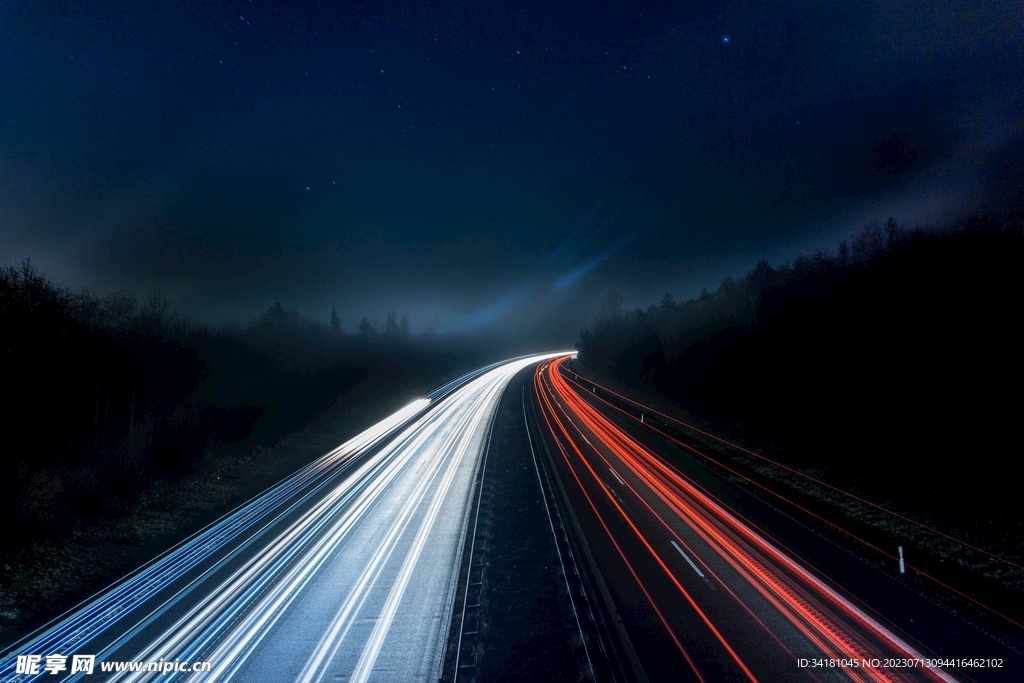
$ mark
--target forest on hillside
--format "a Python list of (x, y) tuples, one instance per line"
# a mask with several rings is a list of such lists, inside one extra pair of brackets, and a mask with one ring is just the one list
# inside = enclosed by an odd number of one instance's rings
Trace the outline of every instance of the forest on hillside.
[(434, 334), (437, 324), (426, 320), (422, 334), (410, 334), (408, 319), (391, 312), (381, 328), (364, 319), (355, 333), (344, 333), (336, 312), (322, 324), (275, 304), (247, 324), (214, 329), (171, 314), (168, 300), (157, 292), (141, 303), (119, 292), (105, 297), (60, 287), (27, 262), (0, 270), (0, 386), (0, 476), (6, 485), (0, 503), (0, 547), (12, 552), (34, 539), (64, 537), (102, 518), (127, 514), (145, 488), (157, 480), (175, 481), (191, 473), (217, 444), (268, 444), (309, 422), (345, 393), (386, 368), (389, 378), (405, 373), (445, 374), (463, 362), (467, 351)]
[(617, 292), (607, 294), (592, 326), (582, 332), (577, 346), (584, 365), (635, 387), (658, 393), (694, 413), (783, 454), (793, 464), (830, 475), (882, 499), (932, 507), (968, 501), (993, 512), (1020, 515), (1024, 510), (1012, 472), (1019, 454), (1018, 414), (1024, 342), (1020, 322), (1024, 233), (1021, 222), (990, 215), (972, 217), (944, 229), (906, 229), (893, 221), (872, 225), (832, 253), (820, 252), (777, 268), (763, 261), (741, 279), (725, 279), (714, 293), (705, 290), (696, 298), (676, 302), (668, 292), (657, 305), (627, 311)]

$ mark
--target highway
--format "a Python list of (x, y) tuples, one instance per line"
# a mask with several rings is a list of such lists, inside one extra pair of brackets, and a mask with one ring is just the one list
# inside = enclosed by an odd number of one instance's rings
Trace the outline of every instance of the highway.
[[(527, 669), (531, 680), (686, 681), (941, 681), (1016, 680), (1022, 657), (968, 629), (967, 625), (855, 560), (764, 502), (741, 493), (710, 471), (681, 468), (655, 431), (617, 415), (565, 368), (568, 352), (519, 358), (471, 372), (383, 420), (3, 652), (0, 682), (40, 680), (125, 681), (359, 681), (516, 680)], [(997, 657), (1006, 668), (970, 670), (925, 662), (946, 657)], [(71, 671), (74, 655), (95, 655), (94, 672)], [(113, 662), (141, 662), (143, 670), (109, 670)], [(207, 671), (187, 670), (200, 661)]]
[[(540, 428), (547, 432), (550, 457), (562, 481), (566, 495), (620, 609), (643, 668), (636, 677), (654, 680), (740, 681), (815, 680), (896, 681), (1015, 680), (1020, 662), (1015, 653), (969, 631), (967, 625), (895, 587), (892, 605), (878, 599), (888, 588), (856, 596), (801, 557), (797, 549), (823, 554), (841, 554), (805, 529), (785, 530), (799, 525), (756, 501), (731, 505), (727, 487), (705, 477), (704, 483), (678, 469), (655, 445), (642, 442), (593, 397), (589, 386), (564, 369), (565, 357), (540, 366), (534, 382)], [(936, 650), (884, 616), (900, 601), (912, 602), (918, 614), (927, 614), (943, 644)], [(1005, 669), (976, 670), (926, 664), (927, 659), (979, 656), (981, 646), (1002, 656)], [(871, 576), (873, 570), (846, 557), (844, 571), (853, 576)], [(782, 542), (780, 533), (801, 539), (791, 547)]]
[[(519, 370), (551, 356), (526, 357), (484, 368), (421, 399), (329, 453), (33, 635), (7, 648), (0, 663), (0, 680), (108, 680), (301, 681), (436, 681), (441, 674), (474, 481), (504, 387)], [(103, 662), (209, 662), (209, 672), (100, 671)], [(96, 655), (94, 673), (71, 673), (73, 655)], [(38, 673), (17, 673), (18, 657), (37, 656)], [(57, 677), (43, 670), (52, 654), (67, 658)]]

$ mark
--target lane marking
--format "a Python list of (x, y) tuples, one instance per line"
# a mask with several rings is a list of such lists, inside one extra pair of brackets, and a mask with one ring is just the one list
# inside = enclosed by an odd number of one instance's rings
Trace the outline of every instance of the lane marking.
[[(552, 536), (555, 542), (555, 546), (567, 591), (573, 611), (574, 616), (590, 671), (591, 678), (596, 680), (596, 676), (585, 636), (581, 625), (578, 611), (572, 594), (566, 569), (558, 543), (558, 538), (553, 524), (553, 520), (536, 455), (525, 407), (525, 381), (522, 390), (522, 407), (525, 425), (532, 458)], [(578, 585), (587, 603), (587, 610), (592, 622), (595, 621), (581, 580)], [(567, 548), (568, 553), (573, 562), (574, 572), (578, 578), (579, 574), (571, 549)], [(563, 537), (568, 547), (568, 542), (563, 523)], [(603, 652), (604, 648), (599, 638), (598, 643)], [(549, 489), (551, 485), (549, 479), (548, 483)]]
[(625, 482), (621, 479), (621, 478), (615, 471), (615, 470), (610, 467), (609, 466), (609, 470), (615, 478), (622, 486), (626, 486)]
[(673, 546), (692, 568), (702, 579), (706, 577), (704, 575), (700, 570), (695, 564), (675, 541), (671, 541)]

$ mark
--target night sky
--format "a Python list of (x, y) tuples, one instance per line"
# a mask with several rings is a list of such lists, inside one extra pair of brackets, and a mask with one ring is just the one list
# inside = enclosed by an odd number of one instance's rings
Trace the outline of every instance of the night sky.
[(164, 290), (181, 312), (212, 323), (246, 319), (278, 300), (324, 322), (335, 304), (348, 331), (365, 315), (380, 320), (390, 308), (418, 320), (438, 312), (444, 331), (517, 329), (570, 345), (606, 290), (617, 287), (632, 306), (654, 303), (667, 288), (681, 299), (768, 258), (773, 264), (836, 242), (873, 220), (931, 224), (1016, 200), (1022, 163), (1024, 4), (975, 1), (894, 2), (566, 3), (411, 3), (171, 2), (162, 3), (0, 2), (0, 266), (31, 257), (44, 273), (67, 286), (133, 293)]

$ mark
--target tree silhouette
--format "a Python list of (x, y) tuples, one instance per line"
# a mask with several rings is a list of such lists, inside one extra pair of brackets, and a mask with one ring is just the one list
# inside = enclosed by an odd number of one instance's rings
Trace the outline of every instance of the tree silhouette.
[[(886, 470), (891, 476), (857, 483), (891, 499), (921, 493), (994, 501), (1003, 509), (1023, 507), (999, 474), (998, 453), (1009, 452), (1015, 421), (1003, 396), (1014, 395), (1024, 376), (1018, 352), (1024, 341), (1016, 323), (1024, 282), (1017, 275), (1024, 253), (1024, 226), (1018, 221), (989, 216), (969, 218), (946, 229), (905, 229), (893, 219), (868, 225), (833, 255), (823, 250), (775, 268), (763, 260), (741, 279), (726, 278), (714, 292), (703, 287), (698, 297), (677, 302), (667, 293), (658, 304), (623, 315), (621, 298), (611, 292), (602, 300), (591, 327), (582, 331), (577, 346), (582, 364), (642, 389), (653, 389), (690, 410), (791, 449), (793, 457), (849, 475)], [(982, 453), (953, 476), (934, 464), (956, 452)]]
[(367, 316), (360, 321), (359, 328), (359, 333), (362, 337), (370, 339), (376, 338), (380, 335), (377, 329)]
[(15, 267), (0, 268), (0, 409), (0, 478), (8, 484), (0, 503), (0, 553), (13, 552), (33, 538), (59, 538), (101, 518), (129, 513), (144, 488), (157, 482), (173, 482), (189, 474), (216, 451), (210, 447), (247, 440), (265, 444), (306, 423), (354, 385), (384, 366), (400, 367), (413, 353), (417, 372), (428, 358), (450, 364), (451, 358), (438, 353), (447, 340), (433, 339), (416, 348), (409, 334), (409, 317), (390, 313), (389, 322), (393, 338), (407, 340), (398, 345), (379, 343), (379, 333), (367, 317), (360, 322), (358, 335), (344, 335), (335, 307), (329, 323), (313, 321), (277, 302), (252, 318), (247, 326), (231, 325), (215, 330), (172, 315), (168, 296), (155, 290), (142, 304), (121, 292), (99, 297), (86, 291), (72, 292), (44, 278), (29, 259)]
[(602, 325), (613, 324), (622, 319), (623, 313), (623, 299), (617, 290), (612, 290), (606, 293), (600, 304), (595, 320), (595, 324)]

